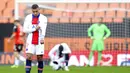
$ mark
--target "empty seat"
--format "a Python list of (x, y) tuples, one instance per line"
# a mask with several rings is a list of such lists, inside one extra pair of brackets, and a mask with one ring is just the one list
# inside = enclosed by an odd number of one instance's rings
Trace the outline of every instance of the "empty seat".
[(73, 16), (73, 12), (63, 12), (62, 15), (64, 17), (72, 17)]
[(91, 18), (87, 18), (83, 17), (81, 19), (81, 23), (91, 23)]
[(77, 9), (78, 10), (83, 10), (87, 9), (87, 4), (85, 3), (79, 3)]
[(73, 17), (71, 18), (70, 19), (70, 23), (80, 23), (80, 18)]
[(14, 4), (15, 6), (14, 1), (16, 0), (10, 0), (8, 3), (7, 7), (9, 8), (13, 8), (14, 10)]
[(98, 4), (96, 3), (90, 3), (87, 9), (93, 10), (98, 8)]
[(118, 23), (122, 23), (123, 21), (123, 19), (121, 18), (114, 18), (114, 22)]
[(104, 17), (105, 16), (105, 12), (103, 11), (101, 12), (95, 12), (95, 17)]
[(114, 22), (112, 20), (112, 19), (113, 18), (103, 18), (103, 22), (108, 23)]
[(126, 3), (126, 9), (130, 9), (130, 3)]
[(56, 6), (56, 8), (62, 9), (66, 9), (67, 5), (66, 3), (57, 3)]
[(119, 6), (121, 8), (126, 8), (126, 3), (120, 3)]
[(12, 10), (8, 8), (5, 9), (7, 10), (4, 10), (3, 16), (6, 18), (8, 18), (12, 17), (13, 13), (13, 10)]
[(49, 17), (48, 20), (48, 22), (53, 23), (59, 23), (59, 18), (51, 17)]
[(119, 8), (119, 3), (110, 3), (109, 6), (109, 8)]
[(117, 11), (117, 17), (125, 17), (126, 12), (124, 11)]
[(130, 19), (130, 12), (127, 12), (127, 17), (129, 17)]
[(53, 11), (52, 16), (57, 17), (61, 17), (62, 16), (62, 12), (60, 11)]
[(94, 12), (85, 12), (84, 15), (84, 17), (94, 17)]
[(3, 18), (3, 21), (1, 22), (6, 23), (10, 23), (10, 22), (9, 18)]
[(4, 9), (5, 7), (5, 2), (1, 1), (0, 4), (0, 11)]
[(69, 18), (65, 17), (64, 18), (60, 18), (59, 21), (61, 23), (69, 23)]
[(77, 4), (75, 3), (68, 3), (67, 5), (67, 9), (70, 10), (75, 10), (77, 8)]
[(108, 3), (100, 3), (99, 5), (99, 9), (109, 8), (108, 7)]
[(83, 17), (83, 13), (79, 12), (75, 12), (74, 14), (73, 12), (73, 17)]
[(115, 11), (106, 11), (106, 17), (115, 17), (116, 15), (115, 16)]

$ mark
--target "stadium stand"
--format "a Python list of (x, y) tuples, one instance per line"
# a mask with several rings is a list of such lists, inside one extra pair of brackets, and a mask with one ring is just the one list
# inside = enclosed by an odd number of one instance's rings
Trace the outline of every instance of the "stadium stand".
[[(96, 12), (92, 11), (94, 12), (87, 12), (84, 10), (95, 10), (111, 8), (111, 9), (118, 8), (123, 8), (128, 9), (130, 8), (130, 4), (128, 3), (74, 3), (76, 4), (72, 3), (54, 3), (53, 5), (49, 4), (45, 4), (45, 5), (49, 5), (56, 8), (61, 9), (56, 11), (57, 10), (45, 9), (41, 9), (40, 12), (46, 15), (48, 15), (48, 19), (50, 23), (58, 23), (56, 22), (61, 23), (90, 23), (94, 21), (96, 21), (92, 18), (98, 17), (102, 17), (105, 19), (103, 19), (104, 21), (102, 22), (123, 22), (123, 18), (127, 16), (128, 17), (130, 17), (130, 12), (123, 11), (119, 10), (112, 10)], [(0, 8), (0, 20), (1, 18), (0, 22), (2, 23), (6, 23), (7, 22), (12, 23), (14, 19), (14, 0), (2, 0), (4, 1), (0, 2), (1, 7)], [(25, 4), (19, 4), (19, 10), (20, 18), (24, 18), (26, 14), (31, 12), (31, 10), (29, 10), (27, 5)], [(83, 12), (72, 12), (73, 10), (76, 11), (85, 11)], [(114, 19), (111, 18), (116, 18)], [(54, 18), (55, 17), (57, 18)]]

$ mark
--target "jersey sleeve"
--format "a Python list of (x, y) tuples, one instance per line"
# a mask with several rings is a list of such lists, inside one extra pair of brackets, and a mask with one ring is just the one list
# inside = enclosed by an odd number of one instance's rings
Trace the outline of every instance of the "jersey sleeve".
[(30, 15), (26, 16), (23, 27), (23, 32), (27, 33), (31, 33), (35, 31), (36, 31), (35, 26), (34, 29), (31, 25), (30, 27), (31, 21), (30, 19), (32, 19), (28, 16)]
[(66, 54), (70, 53), (71, 53), (70, 47), (65, 43), (61, 43), (62, 46), (63, 44), (64, 49), (62, 53), (65, 53), (63, 54), (68, 53)]
[(17, 32), (17, 27), (15, 25), (13, 28), (13, 32)]
[(106, 33), (105, 37), (108, 38), (111, 34), (110, 30), (105, 24), (104, 28)]
[(56, 45), (50, 50), (49, 54), (48, 52), (48, 56), (49, 56), (52, 61), (54, 57), (54, 54), (58, 48), (60, 46)]
[(42, 15), (41, 19), (40, 17), (40, 21), (39, 25), (42, 31), (40, 37), (42, 39), (44, 39), (46, 33), (47, 23), (47, 17), (46, 17)]
[(93, 30), (94, 24), (92, 24), (88, 29), (88, 36), (91, 37), (92, 37), (91, 31)]

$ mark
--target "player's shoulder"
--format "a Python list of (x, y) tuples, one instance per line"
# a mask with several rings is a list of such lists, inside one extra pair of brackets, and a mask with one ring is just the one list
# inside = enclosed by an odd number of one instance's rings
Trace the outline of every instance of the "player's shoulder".
[(106, 24), (102, 23), (102, 26), (105, 27), (106, 27)]

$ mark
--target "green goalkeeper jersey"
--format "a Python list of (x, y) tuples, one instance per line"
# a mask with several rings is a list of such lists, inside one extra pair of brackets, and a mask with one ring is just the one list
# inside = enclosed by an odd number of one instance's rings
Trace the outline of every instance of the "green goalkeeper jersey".
[[(88, 32), (88, 36), (95, 39), (96, 40), (101, 40), (105, 37), (106, 38), (110, 36), (111, 32), (110, 31), (105, 24), (102, 24), (98, 25), (98, 23), (94, 23), (96, 24), (91, 24), (93, 25), (89, 27)], [(106, 31), (106, 35), (105, 33)], [(92, 34), (93, 32), (93, 36)]]

